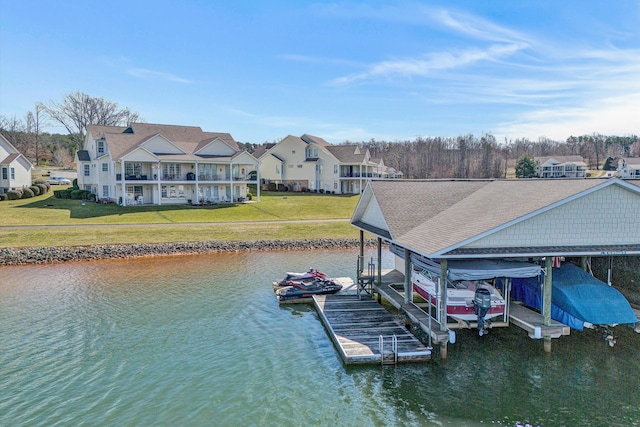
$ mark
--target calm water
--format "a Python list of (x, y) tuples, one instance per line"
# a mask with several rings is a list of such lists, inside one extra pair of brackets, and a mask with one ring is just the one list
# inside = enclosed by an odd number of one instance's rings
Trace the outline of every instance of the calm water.
[(460, 332), (445, 364), (438, 359), (419, 365), (344, 367), (312, 308), (306, 306), (280, 307), (273, 296), (271, 281), (282, 276), (284, 271), (317, 267), (335, 276), (353, 276), (356, 251), (316, 251), (192, 256), (40, 266), (0, 267), (0, 426), (152, 425), (291, 426), (307, 425), (374, 426), (392, 425), (439, 426), (513, 425), (528, 423), (545, 426), (640, 426), (640, 337), (629, 328), (619, 330), (617, 347), (609, 348), (592, 330), (553, 341), (553, 353), (544, 353), (542, 343), (530, 339), (516, 327), (495, 330), (480, 339), (471, 331)]

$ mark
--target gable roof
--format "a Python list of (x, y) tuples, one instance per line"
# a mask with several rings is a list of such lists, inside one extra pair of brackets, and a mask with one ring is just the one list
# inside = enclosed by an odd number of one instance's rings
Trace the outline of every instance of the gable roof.
[(358, 145), (334, 145), (330, 146), (326, 146), (325, 149), (329, 152), (339, 161), (343, 163), (363, 163), (366, 159), (366, 154), (361, 152), (360, 151)]
[[(590, 192), (614, 185), (630, 191), (636, 195), (634, 202), (640, 207), (640, 189), (614, 178), (607, 180), (590, 179), (568, 180), (490, 180), (456, 181), (439, 180), (425, 181), (371, 181), (367, 186), (352, 217), (351, 224), (359, 228), (371, 232), (402, 246), (429, 257), (452, 257), (462, 255), (486, 254), (488, 248), (467, 249), (476, 241), (520, 222), (584, 196)], [(640, 208), (632, 212), (633, 219), (625, 217), (621, 221), (640, 221)], [(606, 210), (611, 206), (602, 206), (604, 215), (612, 216)], [(573, 220), (577, 220), (585, 212), (577, 212)], [(638, 238), (636, 250), (640, 251), (640, 236)], [(517, 252), (515, 243), (509, 252)], [(527, 248), (518, 248), (522, 252), (526, 252)]]
[(554, 156), (534, 157), (534, 161), (542, 165), (547, 163), (552, 164), (559, 164), (570, 163), (585, 164), (583, 157), (578, 155), (572, 156)]
[(204, 132), (200, 127), (141, 123), (134, 123), (127, 127), (121, 126), (112, 126), (90, 125), (87, 131), (96, 140), (104, 137), (109, 145), (109, 151), (114, 159), (120, 158), (125, 154), (156, 136), (161, 136), (169, 141), (185, 154), (194, 154), (200, 149), (216, 139), (222, 140), (234, 150), (239, 152), (239, 146), (229, 133), (209, 132)]
[(307, 134), (303, 134), (300, 138), (308, 144), (312, 144), (311, 143), (324, 147), (330, 146), (331, 144), (322, 138), (315, 136)]
[(26, 168), (30, 169), (34, 166), (25, 156), (16, 149), (4, 135), (0, 134), (0, 144), (3, 148), (8, 154), (4, 159), (0, 158), (0, 164), (4, 165), (8, 165), (17, 160), (23, 163)]
[(632, 166), (640, 166), (640, 157), (627, 157), (620, 159), (623, 160), (627, 165)]

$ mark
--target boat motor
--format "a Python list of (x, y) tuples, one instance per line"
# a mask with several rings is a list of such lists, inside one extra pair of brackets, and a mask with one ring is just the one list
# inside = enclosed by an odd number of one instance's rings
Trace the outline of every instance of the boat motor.
[(489, 290), (485, 288), (478, 288), (475, 292), (473, 303), (474, 305), (474, 312), (477, 317), (478, 327), (478, 331), (480, 336), (487, 332), (485, 326), (485, 317), (488, 311), (491, 307), (491, 294)]

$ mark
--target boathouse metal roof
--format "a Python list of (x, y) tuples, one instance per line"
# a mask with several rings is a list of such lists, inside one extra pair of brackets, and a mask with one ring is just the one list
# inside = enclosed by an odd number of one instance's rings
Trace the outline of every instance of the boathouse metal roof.
[(489, 258), (556, 255), (563, 256), (625, 254), (640, 254), (640, 187), (616, 178), (604, 180), (600, 179), (550, 180), (540, 179), (518, 180), (453, 180), (371, 181), (365, 189), (351, 219), (352, 225), (398, 245), (431, 258)]

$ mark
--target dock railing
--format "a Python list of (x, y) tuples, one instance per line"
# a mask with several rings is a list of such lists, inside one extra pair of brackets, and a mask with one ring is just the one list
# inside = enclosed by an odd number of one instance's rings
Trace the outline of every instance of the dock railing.
[(367, 272), (365, 276), (364, 271), (364, 256), (359, 255), (357, 261), (357, 294), (360, 299), (362, 297), (362, 293), (366, 293), (369, 295), (373, 295), (373, 285), (375, 281), (376, 265), (372, 257), (367, 265)]

